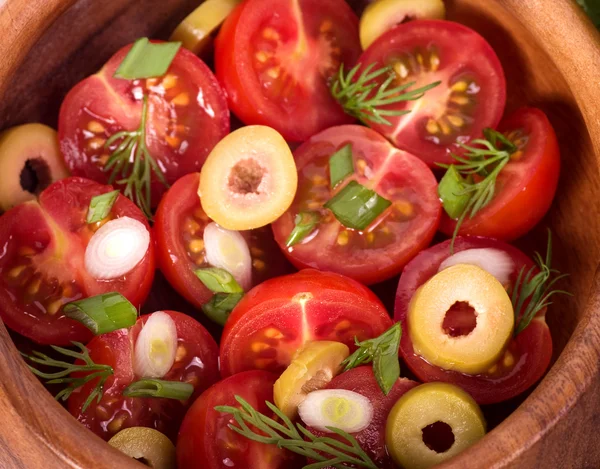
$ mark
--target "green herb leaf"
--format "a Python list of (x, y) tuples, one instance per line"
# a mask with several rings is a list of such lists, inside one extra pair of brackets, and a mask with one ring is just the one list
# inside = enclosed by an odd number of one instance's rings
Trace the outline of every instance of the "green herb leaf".
[(304, 469), (314, 469), (332, 466), (338, 468), (351, 467), (360, 467), (370, 469), (378, 469), (353, 436), (337, 428), (327, 427), (330, 431), (341, 437), (344, 441), (327, 437), (318, 437), (299, 424), (295, 424), (274, 405), (270, 402), (266, 402), (267, 406), (281, 422), (275, 420), (259, 412), (237, 394), (235, 398), (241, 408), (230, 406), (218, 406), (214, 408), (219, 412), (231, 414), (238, 425), (228, 424), (229, 429), (251, 440), (266, 444), (272, 444), (317, 461), (317, 463), (305, 466)]
[(167, 72), (181, 45), (181, 42), (170, 42), (152, 43), (146, 38), (140, 38), (135, 42), (122, 62), (116, 71), (113, 77), (129, 80), (143, 79), (163, 76)]
[(241, 293), (216, 293), (209, 302), (203, 305), (202, 308), (204, 314), (217, 324), (224, 326), (231, 312), (244, 295)]
[(584, 10), (590, 17), (595, 26), (600, 30), (600, 2), (597, 0), (577, 0), (577, 2)]
[(93, 197), (90, 202), (86, 222), (90, 224), (98, 222), (106, 218), (110, 214), (111, 210), (119, 195), (119, 191), (115, 190), (110, 192)]
[(128, 397), (153, 398), (163, 398), (179, 400), (186, 400), (190, 398), (194, 390), (194, 386), (189, 383), (177, 381), (169, 381), (157, 379), (142, 379), (131, 384), (122, 392), (123, 396)]
[(325, 203), (324, 207), (329, 209), (340, 222), (346, 227), (359, 230), (364, 230), (380, 215), (391, 205), (390, 201), (380, 196), (374, 191), (367, 188), (355, 181), (351, 181), (331, 199)]
[(311, 234), (319, 223), (320, 223), (321, 217), (318, 212), (308, 211), (304, 211), (297, 214), (294, 221), (295, 225), (286, 242), (286, 247), (290, 247), (300, 242), (310, 234)]
[(196, 275), (208, 289), (215, 293), (244, 293), (242, 288), (230, 273), (223, 269), (212, 267), (200, 269), (194, 271)]
[(330, 178), (331, 188), (334, 188), (348, 176), (354, 173), (354, 169), (352, 149), (352, 144), (347, 144), (331, 156), (329, 160)]
[[(69, 384), (66, 388), (60, 391), (54, 398), (66, 401), (74, 391), (80, 388), (92, 380), (98, 380), (94, 388), (83, 405), (82, 410), (84, 413), (95, 397), (99, 403), (102, 397), (106, 380), (115, 373), (111, 366), (103, 364), (95, 364), (89, 354), (87, 347), (81, 343), (77, 342), (71, 342), (82, 351), (78, 352), (52, 345), (52, 349), (66, 356), (70, 357), (83, 361), (86, 365), (78, 364), (74, 364), (53, 359), (40, 352), (35, 351), (30, 355), (22, 354), (23, 357), (33, 362), (44, 366), (57, 368), (63, 370), (52, 373), (41, 372), (32, 366), (28, 364), (29, 369), (37, 376), (47, 380), (46, 384), (57, 384), (62, 383)], [(84, 376), (78, 377), (72, 377), (72, 373), (79, 373), (82, 372), (88, 373)]]
[[(358, 71), (363, 65), (359, 63), (346, 74), (344, 72), (344, 64), (340, 66), (337, 79), (333, 81), (331, 88), (332, 95), (342, 106), (345, 112), (367, 124), (371, 122), (376, 124), (391, 125), (386, 116), (400, 116), (410, 113), (410, 110), (404, 110), (382, 109), (387, 106), (398, 102), (416, 100), (422, 98), (427, 91), (439, 85), (440, 81), (412, 90), (408, 90), (417, 83), (413, 82), (389, 88), (397, 77), (392, 67), (383, 67), (373, 71), (375, 64), (369, 64), (361, 74), (356, 78)], [(384, 75), (388, 76), (380, 85), (377, 80)]]
[(401, 324), (398, 322), (385, 332), (378, 337), (360, 342), (356, 340), (357, 350), (343, 361), (344, 371), (372, 362), (374, 375), (382, 391), (387, 395), (395, 384), (400, 375), (400, 367), (398, 355), (402, 331)]
[(134, 325), (138, 316), (136, 308), (124, 297), (120, 294), (116, 292), (111, 292), (68, 303), (64, 306), (63, 311), (66, 316), (82, 323), (96, 335), (107, 333), (116, 330), (129, 327)]
[(536, 269), (535, 265), (526, 272), (524, 266), (520, 271), (512, 291), (511, 299), (513, 306), (515, 317), (515, 336), (525, 330), (539, 311), (553, 303), (548, 300), (554, 295), (561, 294), (572, 296), (572, 294), (563, 290), (552, 290), (555, 284), (562, 279), (568, 276), (568, 274), (562, 274), (557, 270), (551, 268), (552, 252), (552, 238), (550, 230), (548, 230), (548, 239), (546, 255), (545, 261), (538, 252), (535, 253), (535, 259), (539, 272), (534, 275)]
[(448, 169), (440, 181), (438, 187), (438, 193), (442, 201), (443, 207), (446, 212), (451, 218), (456, 219), (460, 217), (465, 210), (473, 194), (463, 192), (465, 188), (465, 181), (464, 180), (454, 165), (450, 165)]

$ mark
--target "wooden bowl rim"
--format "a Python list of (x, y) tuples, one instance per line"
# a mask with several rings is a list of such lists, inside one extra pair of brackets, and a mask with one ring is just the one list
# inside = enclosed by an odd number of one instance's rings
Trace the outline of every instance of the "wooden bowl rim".
[[(522, 405), (481, 441), (439, 468), (478, 467), (506, 467), (553, 430), (557, 423), (574, 409), (579, 397), (589, 390), (600, 369), (600, 269), (596, 275), (583, 316), (565, 348), (549, 373)], [(56, 463), (56, 467), (144, 467), (106, 445), (102, 440), (90, 432), (82, 433), (80, 424), (46, 392), (38, 380), (31, 374), (12, 343), (4, 325), (0, 323), (0, 370), (18, 370), (23, 375), (20, 382), (4, 379), (0, 381), (0, 414), (9, 416), (10, 420), (0, 427), (0, 441), (8, 436), (15, 424), (26, 429), (32, 438), (30, 443), (16, 439), (18, 448), (11, 446), (10, 450), (24, 458), (20, 462), (28, 462), (31, 451), (40, 450), (36, 443), (48, 450), (47, 461)], [(587, 97), (600, 94), (595, 87), (600, 71), (600, 36), (573, 0), (554, 0), (551, 10), (543, 0), (497, 0), (534, 36), (545, 51), (559, 67), (564, 79), (570, 87), (586, 124), (598, 163), (596, 170), (600, 167), (600, 107), (596, 107)], [(9, 0), (0, 5), (0, 31), (13, 30), (14, 40), (0, 43), (0, 97), (5, 92), (9, 77), (14, 73), (30, 49), (53, 22), (77, 0), (50, 0), (19, 2)], [(539, 408), (540, 397), (551, 393), (555, 399)], [(64, 443), (70, 440), (81, 444), (71, 444), (69, 454), (64, 451)], [(35, 396), (38, 405), (32, 405), (31, 399)], [(98, 453), (103, 453), (102, 462), (98, 459)], [(547, 24), (557, 25), (548, 29)]]

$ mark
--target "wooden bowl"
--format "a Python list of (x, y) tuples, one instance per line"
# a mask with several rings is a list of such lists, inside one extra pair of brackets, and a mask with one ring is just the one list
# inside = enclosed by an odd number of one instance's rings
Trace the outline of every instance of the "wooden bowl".
[[(546, 377), (529, 396), (485, 410), (493, 426), (516, 407), (512, 413), (476, 445), (441, 467), (448, 468), (491, 468), (520, 467), (594, 468), (600, 466), (600, 435), (597, 429), (600, 411), (600, 276), (596, 274), (600, 253), (600, 37), (572, 0), (446, 0), (450, 19), (456, 19), (478, 30), (495, 48), (506, 69), (509, 88), (509, 111), (525, 103), (542, 108), (550, 117), (561, 143), (563, 169), (558, 196), (545, 222), (555, 234), (555, 256), (561, 270), (572, 273), (567, 288), (576, 295), (572, 298), (561, 298), (552, 308), (548, 316), (555, 347), (554, 365)], [(60, 102), (70, 86), (97, 70), (116, 49), (142, 35), (167, 38), (171, 29), (197, 5), (197, 0), (6, 0), (0, 4), (0, 97), (0, 128), (29, 121), (41, 121), (55, 126)], [(0, 467), (5, 468), (88, 468), (143, 467), (110, 447), (82, 427), (51, 396), (25, 366), (4, 326), (0, 323)], [(524, 246), (545, 246), (545, 229), (540, 227), (522, 241)]]

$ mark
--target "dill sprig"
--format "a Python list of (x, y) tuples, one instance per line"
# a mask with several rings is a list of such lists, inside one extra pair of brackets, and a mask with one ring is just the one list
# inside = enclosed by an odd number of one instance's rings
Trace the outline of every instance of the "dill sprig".
[[(400, 116), (410, 113), (410, 110), (381, 109), (386, 106), (403, 101), (417, 100), (424, 96), (425, 92), (439, 85), (440, 81), (412, 90), (407, 90), (415, 85), (415, 81), (389, 88), (396, 79), (396, 74), (392, 67), (387, 66), (379, 68), (373, 71), (375, 64), (369, 64), (361, 74), (356, 78), (358, 72), (362, 65), (359, 63), (345, 75), (344, 64), (340, 66), (337, 77), (331, 85), (331, 92), (333, 96), (342, 106), (347, 114), (355, 117), (367, 125), (369, 121), (376, 124), (392, 125), (386, 116)], [(388, 76), (382, 84), (376, 80), (386, 74)]]
[(123, 194), (137, 204), (148, 218), (151, 218), (151, 177), (153, 172), (161, 183), (168, 187), (168, 183), (162, 170), (151, 155), (146, 144), (146, 128), (148, 108), (147, 96), (144, 96), (140, 126), (135, 131), (120, 131), (111, 136), (105, 143), (105, 149), (109, 147), (119, 140), (121, 141), (112, 153), (103, 169), (105, 171), (110, 171), (109, 184), (125, 185)]
[[(235, 398), (242, 408), (227, 406), (216, 406), (215, 411), (232, 414), (238, 426), (232, 424), (228, 425), (230, 429), (251, 440), (266, 444), (272, 444), (317, 461), (313, 464), (306, 465), (303, 469), (318, 469), (332, 466), (341, 469), (351, 467), (350, 465), (371, 469), (378, 469), (370, 458), (362, 449), (354, 437), (338, 428), (326, 427), (332, 432), (345, 439), (346, 443), (333, 438), (316, 436), (300, 424), (295, 424), (272, 403), (265, 402), (269, 409), (280, 419), (281, 423), (259, 412), (237, 394)], [(249, 425), (253, 426), (256, 430), (250, 428)]]
[[(86, 364), (75, 364), (63, 361), (56, 360), (38, 351), (33, 351), (32, 355), (21, 354), (27, 359), (40, 365), (62, 369), (63, 370), (52, 373), (45, 373), (28, 364), (29, 369), (37, 376), (47, 380), (46, 384), (57, 384), (64, 383), (69, 385), (55, 395), (56, 400), (67, 400), (75, 390), (80, 388), (90, 381), (99, 378), (98, 382), (84, 403), (82, 410), (84, 413), (95, 397), (99, 403), (102, 397), (105, 383), (109, 376), (113, 375), (114, 371), (111, 366), (103, 364), (95, 364), (89, 354), (87, 347), (81, 343), (73, 341), (73, 345), (80, 349), (81, 352), (70, 350), (65, 348), (52, 345), (52, 349), (64, 355), (81, 360)], [(80, 377), (73, 377), (72, 374), (78, 372), (83, 372), (88, 373), (84, 376)]]

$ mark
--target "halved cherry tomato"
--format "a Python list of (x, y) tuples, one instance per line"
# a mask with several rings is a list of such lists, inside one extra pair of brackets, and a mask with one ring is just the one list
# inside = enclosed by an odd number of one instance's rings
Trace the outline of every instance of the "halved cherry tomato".
[(353, 122), (352, 118), (348, 116), (330, 94), (328, 81), (341, 65), (353, 66), (361, 51), (358, 33), (358, 19), (344, 0), (248, 0), (238, 7), (226, 20), (215, 42), (215, 66), (217, 76), (227, 91), (230, 108), (244, 123), (266, 125), (278, 130), (288, 141), (302, 141), (327, 127)]
[(180, 429), (177, 444), (178, 467), (189, 469), (226, 469), (232, 467), (254, 469), (293, 469), (302, 467), (305, 462), (304, 458), (284, 449), (280, 449), (276, 446), (252, 441), (240, 435), (227, 427), (231, 425), (237, 425), (230, 414), (217, 412), (215, 406), (228, 406), (241, 407), (235, 399), (236, 395), (240, 396), (260, 412), (273, 418), (273, 414), (266, 405), (265, 401), (273, 402), (273, 385), (277, 376), (269, 372), (254, 370), (235, 375), (221, 381), (210, 388), (199, 397), (186, 415)]
[[(86, 342), (92, 338), (91, 332), (79, 322), (66, 318), (62, 312), (62, 306), (71, 301), (108, 292), (118, 291), (137, 307), (141, 307), (149, 292), (154, 275), (154, 247), (152, 242), (145, 256), (137, 266), (127, 274), (114, 280), (95, 280), (86, 270), (84, 264), (85, 249), (90, 239), (102, 222), (92, 225), (85, 223), (90, 201), (94, 196), (112, 191), (112, 187), (99, 184), (83, 178), (73, 177), (54, 183), (42, 192), (38, 201), (26, 202), (5, 213), (0, 220), (0, 244), (3, 248), (0, 254), (0, 316), (8, 327), (38, 343), (60, 345), (68, 345), (73, 341)], [(120, 195), (111, 209), (110, 218), (129, 217), (141, 222), (150, 230), (146, 219), (138, 208), (126, 198)]]
[[(392, 125), (367, 123), (393, 142), (396, 146), (421, 158), (432, 167), (437, 163), (452, 163), (450, 152), (460, 152), (459, 143), (466, 143), (475, 138), (481, 138), (483, 129), (487, 127), (495, 128), (503, 114), (506, 100), (506, 85), (503, 69), (493, 49), (479, 34), (467, 27), (453, 22), (441, 20), (416, 20), (397, 26), (381, 36), (358, 59), (364, 68), (373, 63), (375, 68), (391, 66), (397, 76), (396, 85), (417, 82), (411, 89), (442, 81), (440, 85), (426, 92), (423, 98), (415, 101), (403, 101), (384, 107), (384, 109), (410, 110), (410, 114), (388, 118)], [(382, 75), (380, 81), (386, 80), (386, 76)]]
[[(557, 189), (560, 170), (560, 155), (556, 135), (547, 117), (541, 110), (533, 108), (522, 108), (503, 121), (497, 129), (519, 148), (511, 157), (511, 161), (504, 167), (498, 176), (493, 200), (472, 218), (466, 217), (459, 230), (460, 235), (486, 236), (509, 241), (519, 238), (533, 228), (543, 217), (549, 209)], [(440, 227), (441, 232), (451, 236), (455, 229), (457, 222), (444, 213)]]
[(98, 381), (91, 380), (78, 392), (71, 394), (68, 401), (68, 409), (82, 424), (107, 441), (121, 429), (138, 426), (154, 428), (164, 433), (174, 441), (179, 427), (186, 411), (198, 396), (218, 380), (218, 347), (213, 338), (200, 323), (185, 314), (172, 311), (165, 311), (173, 320), (177, 329), (178, 345), (176, 359), (171, 369), (162, 379), (170, 381), (188, 382), (194, 386), (194, 394), (186, 401), (158, 398), (123, 397), (122, 392), (131, 383), (143, 378), (135, 375), (133, 367), (134, 344), (144, 324), (151, 315), (141, 316), (133, 327), (115, 331), (95, 337), (87, 346), (92, 360), (97, 364), (108, 364), (114, 369), (114, 375), (108, 378), (105, 384), (103, 396), (98, 403), (95, 398), (84, 413), (82, 407)]
[[(366, 284), (376, 283), (398, 274), (407, 262), (430, 243), (437, 229), (441, 213), (441, 207), (437, 193), (437, 182), (431, 170), (421, 161), (411, 154), (398, 150), (373, 130), (359, 126), (342, 126), (329, 129), (314, 136), (298, 148), (294, 153), (299, 173), (298, 189), (296, 197), (290, 209), (272, 225), (276, 240), (283, 251), (298, 268), (310, 267), (340, 273)], [(355, 175), (350, 177), (394, 203), (363, 232), (345, 228), (324, 205), (344, 184), (339, 184), (335, 191), (331, 189), (329, 173), (329, 158), (347, 144), (351, 144), (355, 171)], [(295, 215), (302, 211), (313, 211), (318, 213), (321, 221), (314, 232), (302, 242), (287, 249), (286, 241), (294, 227)]]
[[(526, 329), (511, 340), (505, 352), (498, 361), (485, 373), (473, 375), (443, 369), (432, 365), (414, 352), (407, 322), (408, 307), (411, 299), (417, 289), (437, 272), (441, 263), (450, 256), (450, 241), (445, 241), (422, 252), (411, 261), (405, 268), (400, 279), (397, 292), (394, 319), (402, 322), (404, 333), (401, 340), (401, 355), (409, 367), (419, 379), (425, 382), (442, 381), (457, 385), (466, 391), (480, 404), (490, 404), (506, 400), (525, 391), (540, 379), (550, 364), (552, 352), (552, 339), (545, 318), (546, 308), (542, 309)], [(515, 264), (507, 287), (510, 291), (522, 267), (529, 270), (534, 264), (526, 255), (516, 248), (502, 242), (487, 238), (471, 237), (459, 237), (455, 240), (454, 253), (469, 249), (492, 248), (506, 252)], [(458, 311), (454, 318), (445, 317), (456, 324), (448, 324), (449, 329), (459, 330), (469, 319), (465, 317), (466, 311)]]
[[(195, 173), (185, 176), (176, 182), (163, 198), (156, 213), (154, 229), (159, 267), (171, 285), (192, 304), (199, 308), (211, 298), (213, 293), (207, 289), (194, 273), (196, 269), (208, 266), (205, 257), (203, 234), (204, 227), (211, 222), (202, 209), (198, 194), (199, 174)], [(253, 285), (258, 284), (269, 278), (287, 273), (290, 269), (285, 259), (277, 247), (269, 227), (265, 227), (260, 229), (242, 232), (249, 245), (253, 263), (252, 274)]]
[(359, 341), (379, 336), (393, 324), (390, 317), (378, 298), (367, 288), (347, 277), (338, 274), (307, 269), (297, 273), (269, 280), (259, 285), (246, 294), (232, 312), (225, 326), (220, 345), (221, 374), (225, 377), (245, 370), (260, 369), (280, 373), (288, 366), (294, 353), (308, 342), (316, 340), (330, 340), (342, 342), (355, 351), (355, 336)]
[[(377, 383), (371, 366), (363, 366), (349, 370), (337, 376), (327, 385), (325, 389), (341, 389), (353, 391), (368, 398), (373, 406), (373, 417), (368, 427), (361, 431), (352, 435), (377, 466), (381, 469), (392, 469), (396, 468), (386, 449), (385, 438), (386, 421), (389, 413), (396, 402), (403, 394), (418, 385), (417, 382), (404, 378), (399, 378), (388, 394), (384, 394)], [(343, 440), (330, 433), (325, 433), (309, 427), (310, 431), (319, 436), (325, 436)]]
[[(107, 138), (122, 130), (132, 131), (139, 128), (142, 118), (143, 96), (148, 95), (148, 114), (146, 128), (146, 144), (151, 155), (162, 170), (169, 185), (185, 174), (199, 171), (211, 150), (229, 131), (229, 113), (224, 93), (210, 69), (194, 54), (182, 48), (178, 52), (164, 77), (130, 81), (112, 77), (129, 51), (131, 44), (116, 52), (98, 73), (83, 80), (70, 91), (63, 102), (60, 111), (58, 130), (61, 150), (73, 175), (83, 176), (106, 184), (111, 172), (103, 170), (110, 156), (124, 139), (119, 139), (109, 148), (105, 148)], [(156, 206), (166, 188), (152, 175), (152, 207)]]

